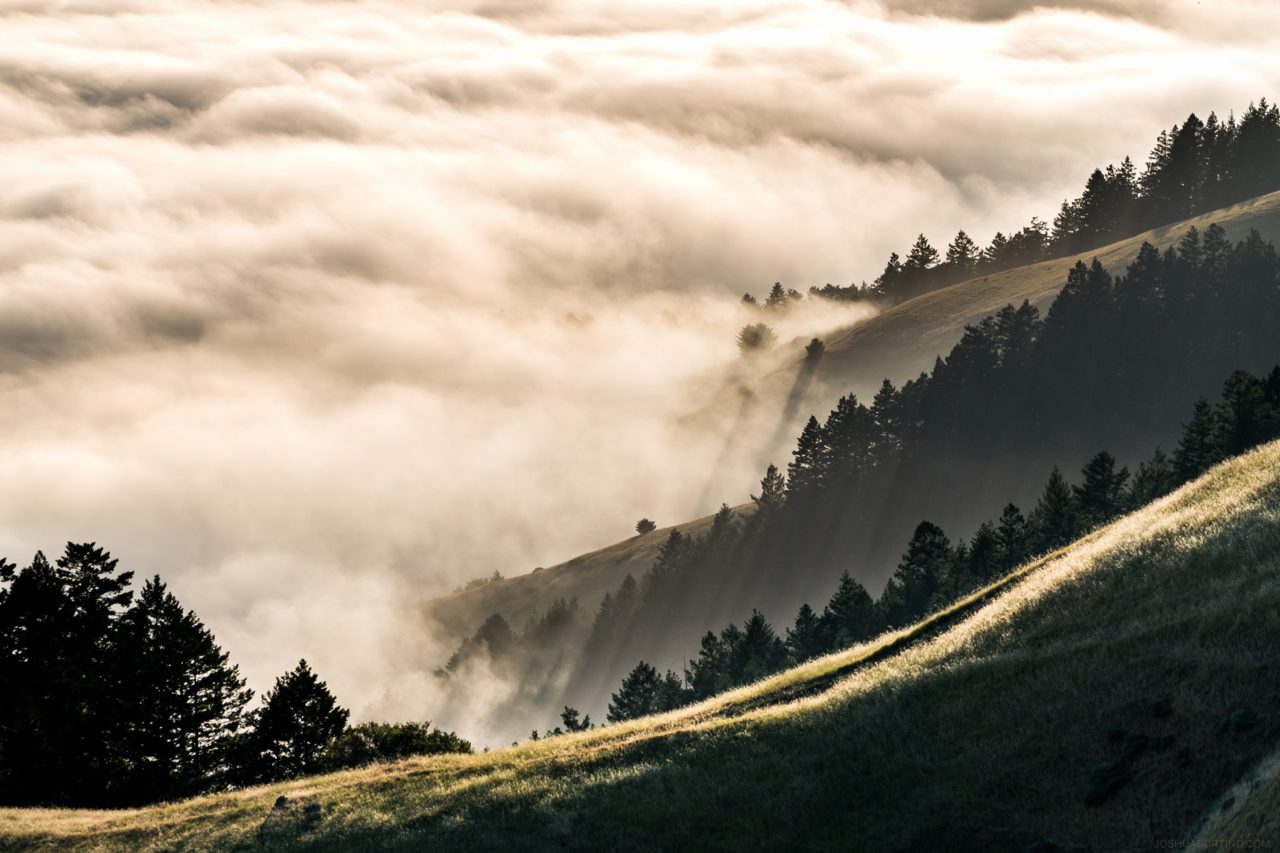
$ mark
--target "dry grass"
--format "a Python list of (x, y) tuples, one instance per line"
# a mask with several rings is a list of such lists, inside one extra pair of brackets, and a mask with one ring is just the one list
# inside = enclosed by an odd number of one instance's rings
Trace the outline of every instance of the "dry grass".
[[(88, 850), (359, 849), (490, 849), (499, 847), (597, 849), (1022, 849), (1041, 840), (1065, 849), (1135, 850), (1186, 837), (1223, 792), (1263, 760), (1280, 740), (1280, 687), (1273, 648), (1280, 629), (1280, 443), (1221, 466), (1201, 480), (1059, 552), (935, 619), (679, 711), (631, 723), (475, 756), (420, 759), (140, 811), (0, 810), (0, 845)], [(1092, 769), (1125, 756), (1128, 782), (1100, 806), (1084, 804)], [(291, 799), (287, 809), (271, 810), (282, 793)]]

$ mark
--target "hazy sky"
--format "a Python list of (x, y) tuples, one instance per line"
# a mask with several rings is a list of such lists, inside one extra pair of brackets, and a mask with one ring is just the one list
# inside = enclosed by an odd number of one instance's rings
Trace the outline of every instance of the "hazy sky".
[[(707, 486), (720, 439), (673, 426), (732, 371), (740, 292), (874, 278), (890, 250), (902, 250), (923, 229), (939, 247), (961, 226), (981, 240), (1053, 211), (1094, 166), (1147, 152), (1157, 131), (1191, 112), (1241, 110), (1257, 96), (1280, 96), (1280, 11), (1274, 3), (1066, 2), (1040, 10), (1001, 0), (820, 3), (791, 0), (596, 2), (342, 2), (115, 0), (3, 0), (0, 20), (0, 554), (24, 561), (67, 540), (98, 540), (140, 573), (160, 572), (212, 628), (259, 689), (304, 654), (356, 710), (381, 686), (413, 679), (441, 661), (389, 614), (398, 604), (497, 569), (516, 574), (622, 538), (641, 514), (666, 523), (744, 498), (755, 470), (724, 470)], [(797, 320), (797, 335), (849, 317)]]

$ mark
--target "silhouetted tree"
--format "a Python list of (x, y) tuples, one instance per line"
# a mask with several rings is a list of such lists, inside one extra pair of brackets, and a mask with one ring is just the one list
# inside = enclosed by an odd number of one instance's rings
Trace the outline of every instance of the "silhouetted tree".
[(642, 536), (655, 530), (657, 526), (655, 522), (647, 518), (643, 518), (636, 523), (635, 528), (637, 534)]
[(575, 708), (569, 706), (565, 706), (561, 714), (561, 719), (566, 731), (571, 732), (576, 732), (585, 731), (591, 728), (590, 715), (580, 718), (579, 711)]
[(785, 642), (793, 660), (797, 662), (802, 662), (825, 653), (827, 648), (819, 618), (806, 602), (801, 606), (792, 628), (787, 629)]
[(1125, 487), (1130, 476), (1127, 468), (1116, 469), (1116, 459), (1110, 454), (1104, 451), (1095, 455), (1082, 469), (1083, 482), (1073, 488), (1076, 504), (1084, 524), (1089, 527), (1100, 525), (1110, 521), (1124, 511), (1126, 503)]
[(1031, 519), (1031, 527), (1035, 552), (1044, 553), (1063, 546), (1074, 540), (1081, 533), (1082, 525), (1074, 494), (1058, 468), (1054, 466)]
[(873, 600), (862, 584), (852, 577), (848, 571), (843, 571), (839, 578), (836, 591), (826, 606), (821, 617), (821, 629), (825, 650), (841, 648), (869, 639), (878, 628)]
[(249, 780), (257, 782), (286, 779), (318, 772), (321, 767), (320, 759), (327, 746), (345, 730), (349, 712), (338, 705), (327, 685), (316, 676), (304, 659), (296, 668), (278, 678), (270, 691), (265, 695), (262, 707), (253, 713), (253, 729), (241, 744), (245, 756), (243, 771)]
[(194, 612), (185, 609), (156, 576), (146, 583), (134, 605), (122, 616), (113, 638), (117, 663), (115, 689), (128, 710), (120, 734), (121, 767), (118, 781), (123, 800), (134, 804), (181, 798), (227, 785), (231, 774), (231, 746), (243, 723), (243, 709), (252, 697), (239, 673)]
[(916, 528), (906, 552), (886, 587), (881, 600), (886, 619), (891, 628), (908, 624), (926, 613), (951, 559), (951, 544), (941, 529), (928, 521), (923, 521)]
[(653, 712), (658, 690), (659, 677), (655, 668), (644, 661), (640, 661), (625, 678), (618, 692), (612, 694), (608, 709), (607, 718), (609, 722), (615, 723), (638, 718)]

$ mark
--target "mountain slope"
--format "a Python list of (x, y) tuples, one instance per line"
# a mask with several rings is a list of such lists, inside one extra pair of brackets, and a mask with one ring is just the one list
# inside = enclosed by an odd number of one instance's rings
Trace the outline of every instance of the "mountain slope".
[(871, 394), (886, 376), (898, 383), (930, 368), (937, 354), (945, 354), (961, 337), (964, 326), (981, 320), (1008, 304), (1020, 304), (1025, 298), (1044, 312), (1062, 288), (1069, 269), (1078, 261), (1088, 262), (1095, 256), (1111, 273), (1120, 273), (1135, 259), (1143, 241), (1162, 249), (1175, 244), (1192, 225), (1203, 231), (1212, 223), (1222, 226), (1232, 241), (1244, 238), (1250, 229), (1257, 229), (1266, 240), (1280, 240), (1280, 192), (1275, 192), (1150, 231), (1086, 252), (976, 278), (911, 299), (829, 338), (815, 382), (823, 386), (834, 386), (839, 393)]
[[(550, 567), (535, 570), (529, 574), (506, 578), (430, 600), (423, 607), (423, 614), (448, 637), (460, 637), (469, 633), (491, 614), (500, 613), (514, 626), (520, 626), (529, 618), (540, 615), (558, 599), (570, 600), (576, 597), (589, 607), (594, 607), (607, 591), (615, 590), (629, 572), (638, 580), (652, 565), (658, 550), (673, 528), (687, 535), (703, 535), (709, 528), (714, 516), (706, 516), (695, 520), (639, 535)], [(736, 514), (751, 512), (751, 504), (735, 507)]]
[(732, 849), (977, 850), (1143, 850), (1188, 838), (1221, 795), (1272, 752), (1280, 736), (1274, 640), (1280, 630), (1280, 441), (1220, 466), (1164, 499), (1026, 567), (1007, 579), (925, 622), (674, 713), (481, 755), (424, 759), (133, 811), (0, 810), (0, 844), (72, 849), (224, 849), (258, 843), (279, 849)]
[[(1174, 244), (1192, 224), (1203, 230), (1217, 222), (1234, 241), (1256, 228), (1266, 239), (1280, 241), (1280, 192), (1276, 192), (1081, 254), (1005, 271), (965, 282), (912, 299), (826, 339), (826, 351), (792, 407), (791, 421), (776, 430), (780, 445), (767, 449), (764, 458), (780, 463), (788, 460), (792, 443), (810, 412), (826, 413), (841, 395), (854, 391), (866, 400), (886, 376), (898, 383), (928, 368), (960, 338), (965, 325), (1026, 299), (1044, 310), (1061, 289), (1074, 262), (1098, 257), (1113, 273), (1123, 272), (1145, 240), (1161, 248)], [(614, 590), (629, 572), (638, 579), (648, 569), (667, 531), (632, 538), (546, 569), (431, 600), (423, 608), (446, 637), (455, 639), (468, 634), (495, 611), (515, 625), (545, 611), (557, 599), (578, 597), (587, 612), (592, 612), (606, 590)], [(798, 362), (759, 379), (754, 389), (756, 410), (773, 413), (767, 426), (726, 423), (722, 428), (768, 434), (785, 399), (802, 383), (803, 365)], [(714, 420), (727, 413), (741, 411), (739, 389), (734, 389), (701, 413), (702, 420)], [(685, 532), (699, 532), (709, 523), (709, 517), (678, 526)]]

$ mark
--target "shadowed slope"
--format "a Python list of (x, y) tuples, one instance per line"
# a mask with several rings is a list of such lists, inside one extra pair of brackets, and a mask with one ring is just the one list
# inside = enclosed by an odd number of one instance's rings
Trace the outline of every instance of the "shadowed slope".
[(1274, 639), (1280, 629), (1280, 442), (1220, 466), (1192, 484), (1036, 563), (936, 620), (812, 662), (675, 713), (483, 755), (423, 759), (132, 812), (0, 811), (0, 842), (81, 849), (224, 849), (263, 843), (282, 849), (477, 849), (508, 846), (572, 849), (943, 849), (1021, 850), (1040, 842), (1062, 849), (1137, 850), (1184, 839), (1223, 792), (1270, 754), (1280, 737), (1280, 681), (1275, 678)]

